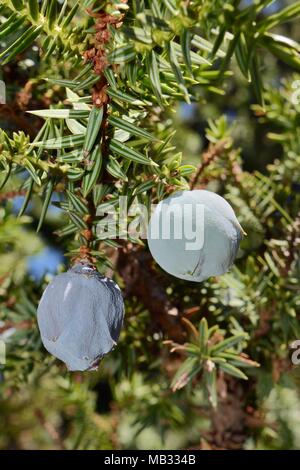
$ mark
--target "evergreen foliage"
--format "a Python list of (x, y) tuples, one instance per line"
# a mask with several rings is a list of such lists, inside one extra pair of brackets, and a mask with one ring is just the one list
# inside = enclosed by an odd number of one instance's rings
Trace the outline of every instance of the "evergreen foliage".
[[(50, 448), (83, 449), (155, 448), (300, 449), (299, 394), (299, 368), (292, 364), (290, 344), (300, 338), (299, 310), (300, 170), (300, 88), (299, 1), (179, 0), (64, 0), (0, 0), (0, 77), (6, 85), (6, 104), (0, 105), (0, 223), (0, 338), (7, 346), (6, 365), (0, 365), (0, 448)], [(219, 193), (231, 203), (246, 234), (235, 265), (226, 275), (197, 284), (178, 280), (161, 271), (150, 256), (146, 242), (119, 228), (124, 237), (113, 239), (99, 232), (105, 210), (111, 204), (119, 211), (119, 196), (128, 196), (128, 210), (139, 202), (148, 208), (177, 189), (205, 188)], [(65, 255), (60, 271), (77, 258), (93, 262), (99, 271), (114, 277), (124, 292), (126, 311), (125, 323), (117, 349), (103, 360), (97, 373), (69, 373), (63, 364), (49, 355), (42, 346), (36, 320), (37, 305), (51, 275), (36, 279), (27, 271), (28, 260), (46, 245), (56, 246)]]

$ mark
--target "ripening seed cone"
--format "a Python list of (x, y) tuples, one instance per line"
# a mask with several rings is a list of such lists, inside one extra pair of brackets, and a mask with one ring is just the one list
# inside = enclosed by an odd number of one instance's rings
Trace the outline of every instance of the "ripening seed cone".
[(112, 350), (118, 340), (123, 322), (124, 310), (123, 298), (119, 287), (110, 279), (103, 276), (91, 266), (84, 264), (77, 264), (65, 273), (55, 276), (44, 292), (39, 304), (37, 314), (39, 327), (43, 344), (49, 352), (64, 362), (71, 371), (81, 371), (95, 369), (103, 356)]
[(212, 276), (222, 275), (228, 271), (232, 265), (237, 254), (238, 248), (243, 235), (243, 231), (232, 208), (224, 198), (210, 191), (204, 190), (178, 191), (160, 202), (152, 215), (148, 228), (148, 243), (151, 254), (160, 267), (175, 277), (190, 281), (200, 282)]

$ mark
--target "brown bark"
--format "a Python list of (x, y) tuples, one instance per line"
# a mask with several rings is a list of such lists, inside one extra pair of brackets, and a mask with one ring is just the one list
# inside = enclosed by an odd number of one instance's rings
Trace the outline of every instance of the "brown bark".
[(125, 248), (120, 249), (117, 264), (117, 270), (125, 281), (125, 296), (136, 296), (149, 311), (152, 317), (154, 324), (165, 333), (167, 337), (179, 342), (184, 339), (184, 329), (181, 324), (179, 311), (176, 306), (171, 303), (165, 289), (163, 276), (159, 275), (152, 265), (153, 261), (151, 255), (140, 248), (130, 247), (129, 249)]

